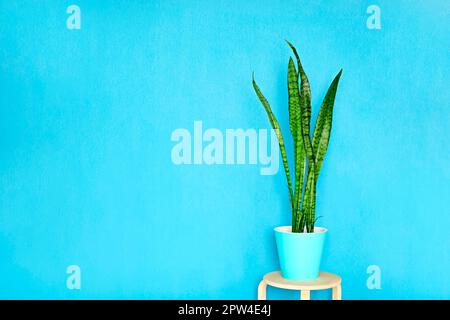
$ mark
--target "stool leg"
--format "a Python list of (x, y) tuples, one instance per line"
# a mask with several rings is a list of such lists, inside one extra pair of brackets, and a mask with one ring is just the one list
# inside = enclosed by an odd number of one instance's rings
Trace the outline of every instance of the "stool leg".
[(332, 300), (342, 300), (342, 289), (340, 283), (339, 285), (333, 288), (332, 289)]
[(308, 290), (303, 290), (301, 291), (300, 300), (310, 300), (310, 291)]
[(266, 300), (266, 293), (267, 285), (265, 281), (263, 280), (259, 283), (258, 290), (258, 300)]

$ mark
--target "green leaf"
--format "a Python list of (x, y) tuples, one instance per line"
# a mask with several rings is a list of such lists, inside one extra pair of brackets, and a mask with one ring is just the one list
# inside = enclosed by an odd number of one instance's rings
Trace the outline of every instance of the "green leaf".
[(316, 192), (315, 167), (314, 163), (308, 163), (308, 172), (304, 198), (302, 212), (305, 218), (302, 225), (300, 227), (302, 231), (306, 227), (307, 232), (314, 232), (315, 212)]
[(306, 152), (308, 163), (308, 174), (302, 203), (296, 208), (302, 212), (297, 214), (296, 227), (297, 232), (303, 232), (305, 225), (308, 232), (314, 227), (315, 193), (315, 175), (314, 171), (315, 163), (315, 156), (310, 135), (311, 109), (311, 92), (308, 78), (304, 70), (296, 48), (288, 41), (287, 42), (296, 57), (300, 79), (300, 124), (303, 148)]
[(288, 65), (288, 99), (289, 115), (289, 119), (290, 129), (293, 137), (294, 143), (295, 148), (295, 142), (297, 137), (297, 133), (300, 123), (300, 102), (298, 82), (298, 75), (295, 66), (294, 61), (290, 57)]
[(302, 66), (298, 53), (296, 49), (290, 42), (286, 40), (287, 44), (289, 45), (293, 52), (296, 58), (301, 82), (300, 89), (300, 97), (301, 119), (301, 126), (302, 130), (303, 142), (306, 152), (308, 156), (308, 161), (314, 161), (314, 155), (310, 135), (311, 109), (311, 93), (309, 81), (305, 72)]
[(294, 210), (294, 206), (292, 185), (291, 181), (290, 174), (287, 157), (285, 147), (284, 140), (280, 128), (279, 124), (271, 109), (271, 108), (267, 100), (262, 93), (259, 88), (255, 81), (254, 76), (252, 82), (255, 91), (258, 97), (266, 111), (270, 122), (277, 136), (281, 154), (282, 156), (282, 160), (284, 168), (289, 190), (289, 194), (291, 207), (291, 210)]
[(301, 203), (303, 187), (303, 183), (306, 164), (306, 155), (303, 142), (301, 127), (301, 122), (300, 115), (301, 117), (300, 98), (298, 80), (298, 74), (295, 67), (294, 61), (290, 57), (288, 65), (288, 99), (290, 127), (293, 139), (294, 147), (295, 175), (294, 205), (294, 209), (292, 213), (292, 220), (293, 232), (299, 232), (297, 227), (301, 218)]
[(314, 131), (312, 143), (313, 148), (315, 155), (315, 178), (317, 183), (318, 176), (327, 150), (327, 148), (329, 141), (332, 124), (332, 119), (334, 103), (337, 89), (340, 77), (342, 73), (342, 68), (335, 77), (328, 90), (323, 101), (321, 108), (318, 115)]

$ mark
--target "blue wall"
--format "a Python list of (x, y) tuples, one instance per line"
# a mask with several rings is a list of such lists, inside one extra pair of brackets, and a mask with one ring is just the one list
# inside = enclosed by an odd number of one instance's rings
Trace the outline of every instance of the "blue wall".
[[(315, 115), (330, 81), (342, 66), (344, 70), (337, 96), (331, 142), (319, 180), (317, 214), (322, 217), (318, 223), (330, 229), (322, 268), (342, 275), (344, 299), (450, 298), (450, 184), (449, 31), (449, 1), (267, 1), (115, 1), (107, 5), (104, 1), (4, 1), (0, 3), (0, 298), (256, 298), (256, 287), (263, 274), (278, 268), (273, 232), (275, 226), (289, 224), (290, 214), (284, 175), (281, 169), (276, 176), (261, 176), (256, 165), (174, 165), (171, 160), (171, 133), (178, 128), (193, 130), (194, 120), (202, 120), (204, 128), (270, 128), (267, 118), (251, 87), (252, 70), (278, 117), (288, 142), (286, 71), (290, 52), (283, 39), (288, 38), (298, 47), (311, 82)], [(69, 290), (66, 286), (66, 266), (79, 265), (82, 271), (82, 290)], [(66, 7), (74, 3), (81, 8), (81, 30), (66, 29)], [(366, 28), (367, 7), (374, 3), (381, 8), (381, 31)], [(381, 290), (369, 290), (366, 285), (368, 265), (381, 267)], [(270, 289), (268, 298), (296, 298), (295, 294)]]

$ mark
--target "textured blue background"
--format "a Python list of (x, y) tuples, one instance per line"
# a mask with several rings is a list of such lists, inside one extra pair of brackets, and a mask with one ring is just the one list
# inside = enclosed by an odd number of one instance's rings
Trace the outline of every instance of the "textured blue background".
[[(341, 66), (344, 71), (337, 97), (331, 144), (319, 179), (317, 213), (330, 231), (324, 258), (324, 269), (341, 275), (344, 282), (344, 298), (368, 299), (415, 298), (450, 298), (450, 184), (449, 27), (450, 1), (443, 1), (180, 1), (0, 1), (0, 298), (256, 298), (256, 287), (263, 274), (278, 268), (272, 227), (290, 223), (288, 196), (282, 170), (275, 176), (260, 176), (258, 166), (173, 166), (170, 156), (172, 131), (177, 128), (192, 128), (194, 120), (202, 120), (205, 128), (269, 128), (268, 120), (251, 87), (252, 70), (280, 121), (288, 141), (286, 70), (290, 52), (283, 39), (288, 38), (297, 45), (311, 82), (315, 114), (330, 82)], [(68, 290), (65, 285), (67, 265), (78, 264), (82, 271), (82, 290)], [(81, 7), (82, 30), (66, 29), (66, 7), (74, 3)], [(373, 2), (381, 7), (382, 30), (366, 29), (367, 7)], [(382, 269), (382, 290), (368, 290), (366, 268), (374, 263)], [(268, 298), (297, 298), (296, 294), (270, 289)]]

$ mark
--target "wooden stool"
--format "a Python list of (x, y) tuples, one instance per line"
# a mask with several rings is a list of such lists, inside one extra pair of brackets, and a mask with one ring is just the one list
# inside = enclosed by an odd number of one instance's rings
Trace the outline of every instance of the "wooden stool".
[(267, 284), (274, 287), (292, 290), (297, 290), (301, 291), (300, 298), (302, 300), (310, 300), (310, 291), (317, 290), (332, 289), (332, 300), (341, 300), (342, 291), (341, 286), (341, 278), (337, 275), (325, 272), (320, 272), (319, 276), (317, 279), (310, 281), (303, 281), (289, 280), (282, 277), (280, 271), (277, 271), (266, 274), (263, 278), (258, 287), (258, 300), (266, 300), (266, 294)]

